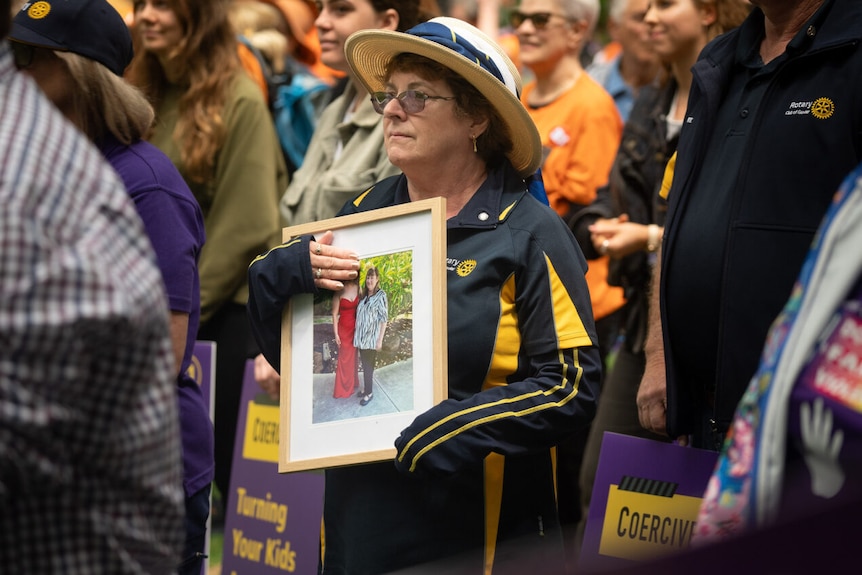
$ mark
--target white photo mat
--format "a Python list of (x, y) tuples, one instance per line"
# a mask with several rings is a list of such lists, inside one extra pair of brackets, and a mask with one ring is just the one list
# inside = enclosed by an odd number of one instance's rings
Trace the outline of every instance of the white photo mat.
[(407, 251), (412, 253), (412, 272), (413, 394), (412, 409), (375, 416), (358, 417), (320, 423), (313, 423), (313, 395), (314, 297), (311, 293), (294, 296), (287, 307), (282, 329), (282, 348), (279, 459), (279, 472), (301, 471), (391, 459), (395, 456), (394, 440), (420, 414), (445, 399), (447, 384), (445, 253), (445, 199), (435, 198), (292, 227), (284, 229), (284, 239), (306, 234), (321, 235), (330, 229), (334, 235), (332, 246), (351, 248), (361, 259)]

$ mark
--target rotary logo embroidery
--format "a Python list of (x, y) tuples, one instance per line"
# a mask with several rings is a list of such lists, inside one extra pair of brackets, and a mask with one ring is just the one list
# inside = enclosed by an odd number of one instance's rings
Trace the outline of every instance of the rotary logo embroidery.
[(186, 371), (186, 374), (200, 386), (202, 385), (203, 373), (202, 366), (200, 360), (197, 355), (192, 355), (191, 362)]
[(43, 1), (39, 1), (32, 4), (27, 11), (28, 16), (33, 19), (41, 19), (48, 15), (51, 10), (51, 5), (47, 2)]
[(833, 116), (835, 109), (835, 104), (830, 98), (822, 97), (811, 101), (794, 101), (789, 104), (788, 108), (785, 112), (785, 116), (804, 115), (810, 115), (818, 119), (827, 119)]
[(835, 110), (835, 106), (832, 100), (824, 97), (825, 98), (819, 98), (812, 103), (811, 112), (814, 117), (820, 119), (826, 119), (832, 116)]
[(477, 264), (476, 260), (465, 260), (459, 263), (455, 270), (458, 275), (462, 277), (465, 277), (471, 273), (475, 268)]

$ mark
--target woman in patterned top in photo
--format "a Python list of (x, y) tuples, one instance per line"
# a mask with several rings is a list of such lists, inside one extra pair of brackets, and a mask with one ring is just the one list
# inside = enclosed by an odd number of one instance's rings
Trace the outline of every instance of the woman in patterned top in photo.
[(360, 391), (360, 405), (365, 406), (373, 399), (373, 377), (377, 353), (381, 348), (388, 321), (388, 303), (386, 292), (381, 288), (379, 271), (375, 266), (369, 266), (366, 270), (362, 297), (359, 302), (356, 312), (356, 323), (354, 339), (354, 347), (359, 350), (363, 374), (363, 387)]

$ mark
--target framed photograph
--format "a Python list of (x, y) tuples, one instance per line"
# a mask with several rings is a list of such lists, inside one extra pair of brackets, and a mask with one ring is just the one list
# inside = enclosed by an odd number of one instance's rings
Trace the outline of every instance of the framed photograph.
[(332, 230), (334, 246), (349, 248), (359, 255), (361, 264), (358, 281), (337, 293), (323, 290), (317, 295), (305, 294), (290, 299), (282, 326), (282, 353), (279, 434), (279, 472), (284, 473), (380, 461), (395, 458), (394, 441), (416, 416), (445, 399), (447, 387), (446, 285), (445, 270), (446, 245), (445, 198), (436, 198), (295, 226), (283, 229), (284, 240), (304, 234), (319, 235)]

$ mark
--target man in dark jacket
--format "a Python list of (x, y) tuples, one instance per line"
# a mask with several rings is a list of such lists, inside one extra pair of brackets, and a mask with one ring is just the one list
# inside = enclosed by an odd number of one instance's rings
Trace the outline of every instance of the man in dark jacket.
[(862, 158), (862, 3), (855, 0), (753, 0), (756, 7), (742, 26), (707, 45), (693, 69), (694, 79), (673, 173), (662, 253), (655, 273), (648, 340), (646, 369), (638, 395), (639, 418), (645, 428), (674, 438), (690, 436), (695, 446), (717, 450), (740, 397), (755, 369), (768, 327), (786, 301), (813, 235), (840, 181)]

